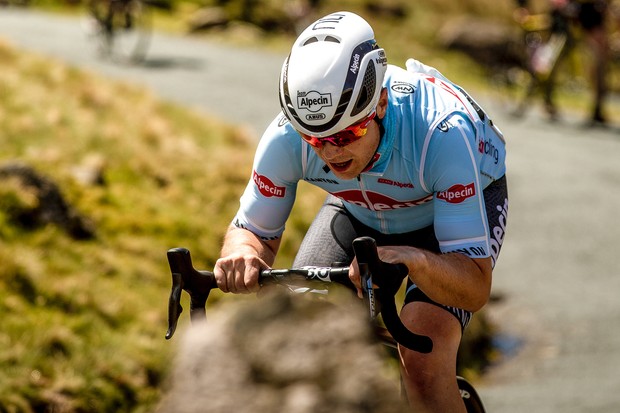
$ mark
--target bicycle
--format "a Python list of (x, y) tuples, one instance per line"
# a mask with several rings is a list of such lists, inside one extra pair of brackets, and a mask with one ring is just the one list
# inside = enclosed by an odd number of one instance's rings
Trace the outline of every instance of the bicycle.
[(102, 57), (124, 62), (131, 62), (135, 63), (144, 60), (150, 43), (152, 29), (150, 7), (144, 0), (89, 0), (88, 11), (93, 24), (93, 33), (96, 39), (99, 53)]
[[(377, 337), (386, 346), (396, 349), (397, 343), (417, 352), (428, 353), (432, 351), (433, 343), (429, 337), (412, 333), (401, 321), (396, 308), (395, 296), (408, 272), (407, 268), (402, 264), (391, 264), (383, 262), (379, 259), (375, 240), (369, 237), (361, 237), (353, 240), (353, 248), (360, 268), (363, 295), (370, 319), (373, 323)], [(172, 276), (172, 286), (168, 307), (168, 329), (165, 337), (168, 341), (175, 333), (178, 321), (183, 309), (180, 303), (182, 291), (186, 291), (190, 297), (190, 318), (193, 323), (206, 318), (206, 304), (211, 290), (216, 287), (213, 272), (197, 270), (193, 267), (190, 251), (182, 247), (168, 250), (167, 256)], [(356, 290), (349, 278), (349, 266), (336, 266), (332, 267), (310, 267), (287, 269), (271, 269), (263, 270), (260, 275), (260, 284), (285, 284), (296, 281), (302, 281), (311, 285), (328, 285), (334, 283)], [(456, 379), (468, 413), (485, 413), (483, 403), (473, 385), (460, 375)], [(376, 322), (380, 313), (385, 327), (379, 326)]]

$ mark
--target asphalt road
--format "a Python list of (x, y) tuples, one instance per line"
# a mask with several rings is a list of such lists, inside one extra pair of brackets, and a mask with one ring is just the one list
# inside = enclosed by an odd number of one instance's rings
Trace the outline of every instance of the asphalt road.
[[(618, 255), (620, 196), (620, 130), (617, 125), (604, 129), (587, 129), (580, 126), (581, 118), (568, 116), (562, 123), (548, 124), (535, 111), (524, 120), (517, 121), (505, 115), (497, 104), (483, 96), (481, 100), (507, 137), (510, 198), (508, 231), (494, 277), (494, 293), (505, 298), (489, 306), (489, 314), (500, 329), (500, 337), (507, 352), (477, 386), (489, 412), (521, 413), (526, 412), (545, 413), (620, 412), (620, 265)], [(159, 35), (155, 37), (145, 65), (123, 66), (98, 59), (79, 19), (59, 17), (13, 9), (0, 8), (0, 37), (19, 47), (47, 55), (107, 76), (145, 85), (164, 98), (197, 108), (237, 124), (244, 124), (258, 136), (278, 111), (277, 78), (284, 56), (248, 50), (236, 50), (216, 44), (184, 38)], [(611, 113), (614, 122), (620, 121), (620, 113)]]

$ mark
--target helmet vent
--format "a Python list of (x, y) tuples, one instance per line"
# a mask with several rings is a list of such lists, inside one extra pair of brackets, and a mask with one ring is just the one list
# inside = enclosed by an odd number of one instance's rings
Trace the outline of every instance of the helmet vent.
[(329, 36), (329, 35), (325, 37), (324, 41), (329, 42), (340, 43), (340, 40), (337, 38), (333, 36)]
[(371, 61), (367, 66), (366, 70), (359, 93), (357, 100), (350, 116), (355, 116), (361, 112), (368, 107), (374, 97), (376, 84), (376, 70), (373, 62)]
[(312, 37), (308, 39), (301, 45), (304, 46), (308, 45), (314, 43), (315, 43), (319, 41), (317, 37)]

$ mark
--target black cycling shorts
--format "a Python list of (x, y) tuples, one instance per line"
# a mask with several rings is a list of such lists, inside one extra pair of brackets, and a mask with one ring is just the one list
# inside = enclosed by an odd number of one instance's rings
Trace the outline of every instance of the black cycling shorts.
[[(333, 196), (329, 195), (305, 236), (294, 262), (293, 267), (309, 266), (330, 266), (334, 263), (350, 263), (354, 257), (352, 242), (355, 238), (362, 236), (369, 236), (375, 239), (378, 246), (395, 245), (406, 245), (424, 249), (435, 252), (440, 252), (438, 240), (436, 239), (433, 226), (407, 233), (397, 234), (384, 234), (364, 225), (346, 211), (341, 200)], [(506, 178), (502, 177), (487, 187), (483, 192), (486, 205), (487, 218), (491, 234), (491, 252), (494, 265), (501, 249), (505, 233), (508, 205), (508, 196)], [(464, 329), (471, 319), (472, 313), (462, 309), (447, 306), (434, 302), (429, 298), (408, 279), (405, 304), (415, 301), (421, 301), (430, 303), (446, 309), (458, 319)]]

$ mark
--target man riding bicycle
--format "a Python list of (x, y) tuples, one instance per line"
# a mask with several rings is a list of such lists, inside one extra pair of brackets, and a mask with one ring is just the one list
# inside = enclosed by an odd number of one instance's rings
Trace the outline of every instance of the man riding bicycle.
[(456, 383), (456, 356), (462, 334), (473, 313), (486, 304), (490, 294), (492, 271), (504, 238), (508, 204), (505, 170), (505, 144), (502, 135), (482, 110), (462, 89), (448, 81), (439, 72), (410, 58), (407, 70), (387, 64), (385, 51), (377, 45), (371, 25), (354, 13), (340, 12), (323, 17), (309, 26), (297, 39), (281, 70), (279, 92), (282, 111), (266, 130), (259, 143), (250, 180), (241, 199), (241, 206), (226, 234), (220, 258), (213, 269), (218, 287), (225, 292), (246, 293), (257, 292), (259, 271), (273, 264), (300, 179), (325, 189), (329, 194), (305, 237), (293, 266), (330, 265), (334, 262), (352, 263), (350, 277), (359, 289), (360, 279), (351, 244), (356, 237), (368, 235), (376, 239), (382, 261), (405, 264), (409, 271), (406, 299), (400, 315), (405, 325), (414, 332), (430, 336), (435, 344), (431, 354), (422, 354), (400, 347), (402, 374), (410, 404), (431, 411), (465, 412)]

